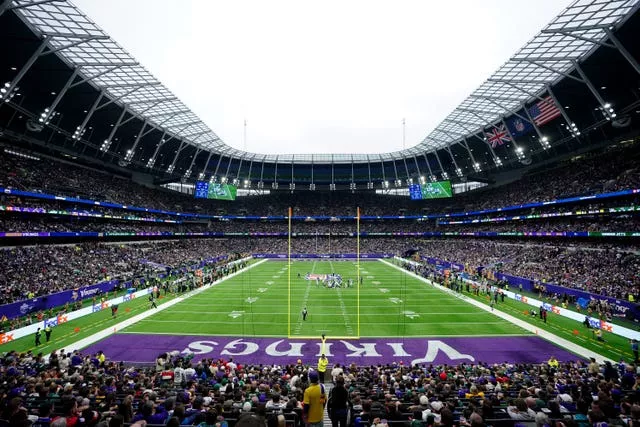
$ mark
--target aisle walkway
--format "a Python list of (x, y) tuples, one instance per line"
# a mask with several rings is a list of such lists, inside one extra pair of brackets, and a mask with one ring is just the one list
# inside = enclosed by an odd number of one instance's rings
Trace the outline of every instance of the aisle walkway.
[[(332, 425), (328, 412), (327, 407), (329, 406), (325, 406), (324, 415), (324, 419), (323, 419), (325, 427), (331, 427)], [(329, 394), (333, 386), (332, 382), (329, 382), (324, 384), (326, 397), (328, 403)], [(328, 377), (331, 378), (330, 374)]]

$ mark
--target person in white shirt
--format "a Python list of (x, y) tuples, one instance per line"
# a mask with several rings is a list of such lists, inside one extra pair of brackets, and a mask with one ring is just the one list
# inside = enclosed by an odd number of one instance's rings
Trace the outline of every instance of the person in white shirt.
[(183, 372), (184, 378), (185, 381), (189, 381), (193, 379), (195, 377), (196, 373), (195, 369), (189, 364), (184, 370)]
[(67, 370), (70, 364), (70, 358), (66, 355), (62, 355), (60, 360), (59, 363), (59, 368), (62, 370)]
[(282, 412), (286, 405), (282, 403), (280, 399), (280, 394), (278, 393), (274, 393), (271, 399), (266, 403), (265, 408), (272, 411), (277, 412)]
[(332, 368), (331, 374), (333, 381), (333, 383), (336, 383), (338, 377), (342, 375), (343, 373), (344, 372), (339, 363), (336, 363), (336, 364), (333, 369)]
[(180, 362), (178, 362), (178, 363), (174, 369), (174, 384), (179, 385), (184, 381), (184, 370), (182, 367)]

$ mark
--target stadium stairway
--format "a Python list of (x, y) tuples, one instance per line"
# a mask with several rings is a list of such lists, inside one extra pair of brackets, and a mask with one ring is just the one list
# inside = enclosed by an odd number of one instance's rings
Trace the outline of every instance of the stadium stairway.
[[(324, 427), (332, 427), (332, 423), (328, 413), (328, 406), (325, 406), (323, 422), (324, 423)], [(325, 394), (328, 402), (328, 397), (330, 392), (333, 387), (333, 384), (330, 380), (328, 383), (324, 384), (325, 390)], [(331, 378), (330, 374), (328, 377)]]

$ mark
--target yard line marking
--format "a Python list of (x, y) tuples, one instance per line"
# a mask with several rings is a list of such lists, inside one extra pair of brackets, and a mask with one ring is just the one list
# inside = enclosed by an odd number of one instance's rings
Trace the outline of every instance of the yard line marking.
[[(423, 317), (461, 314), (463, 313), (468, 314), (484, 314), (488, 315), (490, 314), (483, 311), (471, 312), (463, 312), (458, 311), (454, 312), (413, 312)], [(182, 310), (179, 311), (171, 310), (164, 313), (164, 316), (170, 315), (197, 314), (212, 314), (211, 310), (204, 311), (188, 310), (190, 311)], [(397, 313), (361, 313), (361, 317), (386, 317), (397, 318)], [(286, 312), (279, 312), (267, 311), (263, 312), (252, 310), (252, 316), (265, 315), (278, 315), (283, 316), (289, 314)], [(315, 313), (313, 317), (328, 316), (335, 316), (339, 314), (335, 313)], [(389, 308), (389, 305), (379, 306), (380, 309)], [(450, 323), (459, 323), (454, 320), (449, 320)], [(355, 316), (355, 314), (351, 314), (351, 316)]]
[[(344, 301), (342, 297), (342, 289), (340, 287), (336, 288), (338, 297), (339, 305), (343, 318), (346, 331), (348, 335), (353, 335), (353, 329), (349, 319)], [(333, 263), (329, 259), (329, 263), (331, 270), (331, 272), (334, 273)]]
[(115, 330), (120, 332), (125, 328), (133, 325), (173, 306), (180, 303), (185, 299), (212, 289), (217, 285), (258, 266), (266, 262), (261, 260), (253, 264), (248, 265), (246, 268), (230, 274), (204, 287), (196, 289), (164, 303), (159, 305), (157, 309), (149, 309), (116, 324), (111, 325), (105, 329), (65, 346), (68, 351), (72, 352), (76, 350), (80, 350), (113, 334)]
[[(584, 357), (593, 357), (607, 361), (616, 362), (608, 358), (591, 350), (574, 343), (543, 329), (539, 329), (534, 325), (499, 310), (494, 311), (490, 311), (489, 306), (473, 299), (463, 296), (458, 297), (463, 298), (470, 304), (489, 312), (498, 317), (518, 326), (524, 330), (535, 333), (553, 343), (568, 350), (577, 355)], [(401, 271), (408, 276), (416, 278), (425, 283), (432, 285), (435, 289), (439, 289), (445, 293), (453, 296), (455, 292), (446, 288), (403, 268), (385, 260), (379, 259), (378, 261), (395, 269)]]
[[(293, 335), (299, 335), (301, 331), (303, 322), (304, 322), (302, 315), (302, 311), (307, 305), (309, 298), (310, 291), (311, 287), (311, 280), (306, 280), (307, 284), (304, 296), (303, 297), (303, 302), (302, 306), (299, 311), (297, 322), (294, 331)], [(311, 273), (312, 275), (315, 271), (316, 265), (315, 260), (312, 266)], [(292, 319), (288, 319), (289, 323)]]
[[(420, 325), (422, 324), (435, 325), (504, 325), (504, 321), (482, 322), (452, 322), (449, 320), (444, 321), (428, 322), (413, 322), (412, 325)], [(228, 320), (195, 320), (191, 321), (187, 320), (181, 320), (180, 323), (199, 324), (229, 324)], [(174, 323), (175, 325), (176, 321), (172, 319), (143, 319), (138, 322)], [(252, 324), (269, 325), (273, 325), (273, 321), (265, 322), (257, 322), (253, 321)], [(388, 325), (389, 321), (385, 321), (381, 322), (367, 322), (367, 324), (381, 324)], [(344, 322), (340, 321), (336, 322), (327, 322), (324, 324), (329, 324), (344, 325)], [(524, 333), (519, 335), (525, 335)], [(180, 334), (182, 334), (181, 330)]]

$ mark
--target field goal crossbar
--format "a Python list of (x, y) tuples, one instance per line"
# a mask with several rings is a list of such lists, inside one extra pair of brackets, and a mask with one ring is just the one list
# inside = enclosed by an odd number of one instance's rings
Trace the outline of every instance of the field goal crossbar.
[[(355, 336), (336, 336), (328, 335), (328, 339), (335, 340), (335, 339), (350, 340), (360, 339), (360, 251), (360, 208), (357, 206), (356, 223), (356, 301), (357, 310), (356, 315), (357, 323)], [(288, 227), (287, 236), (288, 240), (287, 247), (287, 282), (288, 293), (287, 300), (288, 304), (287, 325), (287, 339), (318, 339), (323, 331), (316, 336), (312, 336), (292, 335), (291, 330), (291, 268), (292, 264), (291, 253), (291, 238), (292, 234), (291, 230), (292, 222), (292, 207), (288, 208)]]

